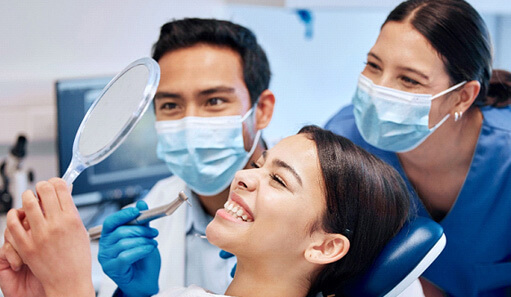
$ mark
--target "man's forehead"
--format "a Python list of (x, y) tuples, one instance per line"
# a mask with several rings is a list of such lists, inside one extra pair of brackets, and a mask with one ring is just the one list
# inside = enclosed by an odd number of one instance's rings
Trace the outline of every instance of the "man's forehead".
[(198, 52), (190, 49), (190, 52), (182, 52), (182, 54), (174, 53), (165, 56), (160, 59), (159, 64), (161, 71), (161, 76), (160, 83), (171, 84), (188, 84), (192, 83), (201, 89), (209, 89), (224, 85), (228, 87), (238, 88), (242, 85), (245, 86), (243, 71), (240, 63), (230, 53), (215, 52), (212, 48), (209, 53), (202, 51)]

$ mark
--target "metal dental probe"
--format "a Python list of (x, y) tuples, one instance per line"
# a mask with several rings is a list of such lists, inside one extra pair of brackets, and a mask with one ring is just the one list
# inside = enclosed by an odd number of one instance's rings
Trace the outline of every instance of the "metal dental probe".
[[(178, 207), (185, 201), (189, 204), (187, 196), (181, 191), (176, 199), (168, 204), (163, 205), (158, 207), (140, 212), (141, 214), (135, 219), (126, 224), (143, 224), (156, 219), (170, 215), (177, 210)], [(91, 240), (98, 239), (101, 237), (102, 225), (99, 225), (88, 229), (89, 236)]]

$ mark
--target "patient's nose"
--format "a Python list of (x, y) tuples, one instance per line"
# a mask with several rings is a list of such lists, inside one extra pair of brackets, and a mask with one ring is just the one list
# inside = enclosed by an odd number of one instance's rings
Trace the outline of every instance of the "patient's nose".
[(253, 170), (241, 170), (243, 171), (238, 171), (235, 176), (235, 184), (240, 188), (251, 191), (255, 189), (257, 184), (257, 176)]

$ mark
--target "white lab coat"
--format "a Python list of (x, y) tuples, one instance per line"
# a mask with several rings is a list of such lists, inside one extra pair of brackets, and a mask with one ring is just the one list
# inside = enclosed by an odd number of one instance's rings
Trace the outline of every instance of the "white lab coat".
[[(185, 267), (186, 205), (182, 205), (175, 213), (170, 216), (150, 222), (151, 227), (158, 229), (160, 235), (165, 235), (156, 237), (162, 260), (159, 281), (160, 293), (172, 287), (185, 287)], [(184, 191), (189, 198), (191, 194), (184, 181), (175, 176), (171, 176), (158, 182), (151, 190), (144, 199), (150, 208), (156, 207), (172, 201), (177, 197), (180, 191)], [(105, 275), (102, 280), (99, 292), (97, 297), (111, 297), (118, 286), (112, 280)]]
[(202, 288), (194, 285), (192, 285), (186, 288), (173, 288), (165, 291), (155, 296), (156, 297), (229, 297), (231, 296), (224, 295), (220, 295), (208, 292)]

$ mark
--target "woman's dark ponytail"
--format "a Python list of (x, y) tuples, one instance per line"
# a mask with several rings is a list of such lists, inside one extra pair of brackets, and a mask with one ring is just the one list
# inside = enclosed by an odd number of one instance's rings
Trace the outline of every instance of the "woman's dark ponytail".
[(506, 70), (494, 69), (490, 78), (488, 91), (484, 105), (490, 105), (496, 107), (503, 107), (511, 105), (511, 72), (505, 71)]

